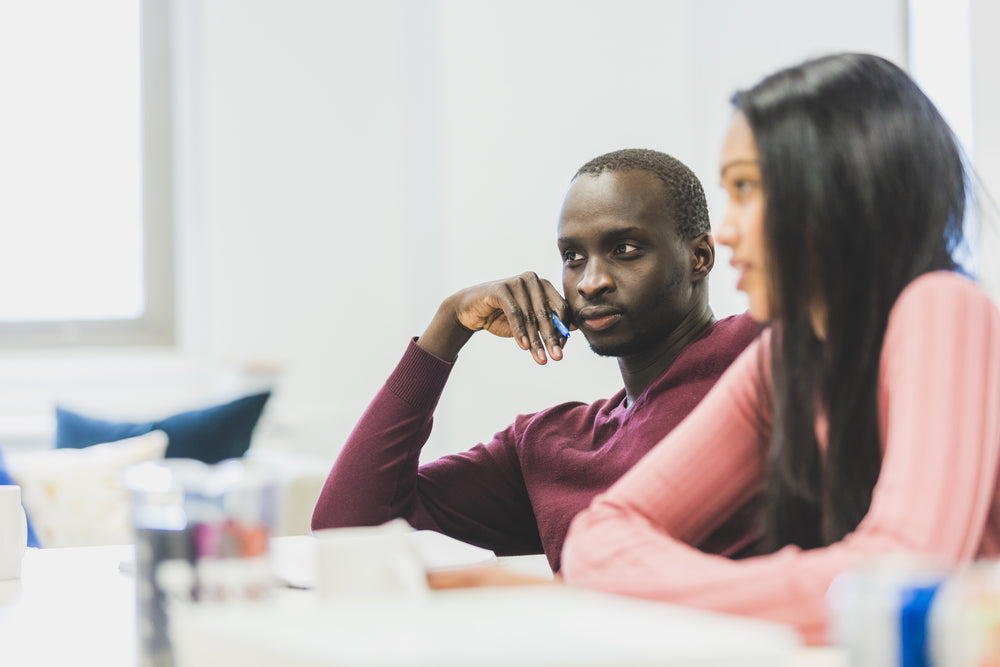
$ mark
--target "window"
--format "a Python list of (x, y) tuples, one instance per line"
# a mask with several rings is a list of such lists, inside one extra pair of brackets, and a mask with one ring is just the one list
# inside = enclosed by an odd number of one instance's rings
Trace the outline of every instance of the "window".
[(0, 346), (163, 344), (173, 341), (173, 281), (169, 27), (169, 3), (146, 0), (36, 0), (0, 4), (0, 81), (4, 99), (0, 117)]

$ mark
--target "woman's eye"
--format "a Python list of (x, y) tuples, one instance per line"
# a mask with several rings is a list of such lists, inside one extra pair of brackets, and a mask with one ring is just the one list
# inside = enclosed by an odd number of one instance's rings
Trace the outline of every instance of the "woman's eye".
[(758, 185), (755, 181), (747, 179), (741, 179), (734, 181), (733, 186), (736, 193), (741, 197), (745, 197), (753, 192)]

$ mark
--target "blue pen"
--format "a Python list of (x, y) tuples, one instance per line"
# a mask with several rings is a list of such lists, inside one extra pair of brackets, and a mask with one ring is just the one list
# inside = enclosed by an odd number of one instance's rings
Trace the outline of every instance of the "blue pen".
[(553, 323), (559, 332), (567, 339), (570, 337), (570, 332), (564, 323), (560, 319), (553, 310), (552, 315)]

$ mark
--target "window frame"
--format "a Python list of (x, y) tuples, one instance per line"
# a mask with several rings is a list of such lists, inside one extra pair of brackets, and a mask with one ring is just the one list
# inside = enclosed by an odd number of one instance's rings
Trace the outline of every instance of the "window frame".
[(143, 248), (144, 313), (137, 318), (0, 322), (0, 348), (84, 347), (89, 346), (171, 346), (175, 343), (174, 212), (171, 36), (171, 3), (154, 0), (139, 0), (140, 57), (141, 161)]

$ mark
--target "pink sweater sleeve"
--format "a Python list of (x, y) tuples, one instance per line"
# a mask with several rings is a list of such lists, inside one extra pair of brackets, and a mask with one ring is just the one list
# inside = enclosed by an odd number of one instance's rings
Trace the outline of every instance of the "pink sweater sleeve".
[(774, 620), (796, 626), (811, 643), (825, 639), (825, 592), (837, 573), (872, 556), (902, 551), (932, 553), (954, 562), (975, 557), (982, 544), (984, 527), (995, 503), (1000, 434), (1000, 314), (990, 299), (969, 280), (942, 271), (919, 278), (904, 290), (891, 313), (882, 352), (878, 401), (884, 459), (869, 512), (855, 531), (833, 546), (806, 551), (790, 546), (769, 555), (735, 561), (702, 553), (689, 546), (760, 483), (761, 448), (752, 415), (764, 348), (756, 343), (744, 353), (694, 412), (631, 471), (574, 520), (563, 553), (563, 575), (569, 582), (604, 590)]

